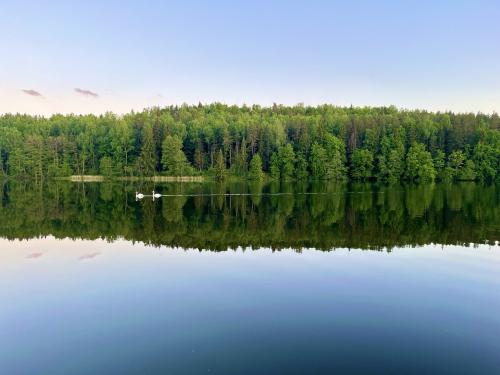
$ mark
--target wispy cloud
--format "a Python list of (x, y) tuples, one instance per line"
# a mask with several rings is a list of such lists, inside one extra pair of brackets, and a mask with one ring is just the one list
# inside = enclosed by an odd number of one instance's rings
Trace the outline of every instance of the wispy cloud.
[(100, 255), (100, 252), (92, 252), (94, 253), (85, 254), (79, 257), (79, 260), (85, 260), (92, 259)]
[(32, 96), (39, 97), (43, 97), (43, 95), (39, 92), (35, 90), (31, 89), (22, 89), (21, 91), (26, 94)]
[(76, 88), (75, 87), (74, 91), (79, 94), (86, 96), (90, 96), (96, 98), (99, 96), (97, 93), (91, 91), (86, 89)]

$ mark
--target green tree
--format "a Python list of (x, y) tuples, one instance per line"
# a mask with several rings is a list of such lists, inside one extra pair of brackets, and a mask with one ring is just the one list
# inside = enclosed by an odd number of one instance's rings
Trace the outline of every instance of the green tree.
[(270, 168), (269, 170), (271, 178), (277, 180), (275, 179), (280, 179), (280, 163), (281, 165), (277, 152), (273, 152), (271, 156), (270, 163)]
[(431, 181), (435, 178), (436, 173), (435, 171), (431, 154), (425, 150), (425, 145), (418, 143), (414, 143), (410, 148), (407, 154), (406, 161), (406, 178), (410, 180)]
[(247, 156), (246, 143), (245, 139), (243, 139), (238, 151), (236, 158), (236, 160), (234, 166), (234, 173), (238, 176), (245, 176), (247, 172)]
[(326, 179), (326, 165), (328, 162), (328, 157), (325, 149), (318, 143), (313, 143), (311, 150), (310, 164), (311, 164), (312, 177), (315, 179)]
[(465, 154), (461, 150), (456, 150), (451, 153), (448, 157), (447, 169), (447, 173), (448, 178), (454, 179), (458, 179), (461, 175), (462, 169), (465, 164), (466, 158)]
[(326, 152), (326, 156), (327, 158), (326, 162), (324, 178), (329, 179), (340, 180), (346, 178), (347, 169), (345, 164), (346, 162), (346, 154), (344, 142), (340, 139), (330, 134), (326, 134), (324, 141), (324, 148)]
[(252, 158), (251, 160), (248, 174), (248, 178), (252, 180), (261, 181), (263, 177), (262, 164), (262, 160), (259, 154), (255, 154)]
[(128, 175), (132, 172), (129, 165), (131, 153), (134, 151), (133, 136), (132, 130), (128, 123), (125, 120), (121, 119), (116, 121), (116, 124), (110, 128), (109, 133), (112, 160), (116, 170), (121, 175)]
[(105, 156), (100, 159), (99, 168), (100, 174), (106, 177), (111, 177), (114, 175), (113, 168), (113, 164), (112, 160), (109, 156)]
[(403, 174), (405, 168), (404, 149), (399, 148), (391, 150), (388, 157), (387, 164), (387, 179), (393, 182), (399, 180)]
[(170, 136), (166, 136), (162, 144), (162, 165), (164, 169), (168, 175), (177, 176), (187, 175), (191, 174), (191, 167), (188, 162), (186, 157), (182, 149), (182, 143), (181, 139), (177, 136), (172, 136), (168, 135)]
[(27, 168), (28, 175), (34, 178), (35, 182), (42, 182), (45, 175), (44, 171), (46, 163), (45, 156), (46, 156), (44, 148), (45, 148), (44, 143), (43, 137), (39, 135), (30, 135), (26, 140), (26, 157), (25, 161)]
[(280, 174), (281, 179), (289, 179), (293, 178), (295, 169), (295, 154), (291, 144), (287, 144), (279, 148), (278, 155)]
[(215, 169), (215, 176), (216, 180), (221, 181), (225, 180), (226, 176), (226, 167), (224, 157), (222, 150), (223, 149), (219, 149), (219, 150), (216, 157), (214, 169)]
[(489, 144), (480, 142), (474, 147), (473, 158), (474, 162), (477, 172), (478, 176), (481, 180), (488, 181), (493, 181), (500, 172), (500, 148), (496, 148)]
[(434, 165), (436, 172), (436, 176), (440, 179), (445, 179), (445, 165), (446, 167), (445, 160), (445, 154), (443, 150), (437, 150), (435, 155), (434, 158)]
[(369, 150), (365, 149), (357, 149), (353, 151), (351, 158), (352, 166), (351, 175), (354, 179), (363, 180), (368, 179), (372, 177), (373, 163), (373, 155)]
[(308, 167), (306, 158), (302, 152), (298, 152), (296, 156), (295, 174), (295, 178), (299, 180), (303, 180), (308, 178), (308, 172), (307, 167)]
[(466, 160), (465, 164), (461, 170), (459, 175), (457, 179), (459, 180), (466, 181), (472, 181), (476, 179), (476, 175), (474, 162), (471, 160)]
[(154, 175), (156, 166), (155, 155), (155, 148), (153, 136), (153, 130), (150, 124), (146, 124), (143, 128), (143, 136), (142, 143), (141, 152), (137, 167), (138, 171), (141, 176), (150, 176)]

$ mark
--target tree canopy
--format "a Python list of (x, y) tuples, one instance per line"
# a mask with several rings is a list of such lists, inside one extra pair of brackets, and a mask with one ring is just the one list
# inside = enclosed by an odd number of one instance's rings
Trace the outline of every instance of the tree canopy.
[(278, 105), (270, 107), (250, 106), (231, 106), (216, 103), (196, 106), (187, 105), (148, 109), (119, 116), (111, 113), (100, 115), (54, 115), (48, 118), (18, 114), (6, 114), (0, 117), (0, 175), (40, 179), (51, 177), (90, 174), (101, 174), (107, 176), (143, 176), (203, 173), (223, 168), (217, 175), (230, 174), (243, 178), (254, 176), (255, 168), (249, 171), (250, 163), (259, 154), (263, 172), (275, 179), (356, 180), (374, 179), (391, 181), (404, 180), (461, 179), (490, 181), (500, 178), (500, 117), (496, 114), (462, 114), (399, 110), (394, 107), (338, 107), (330, 105), (311, 107), (300, 105), (290, 107)]

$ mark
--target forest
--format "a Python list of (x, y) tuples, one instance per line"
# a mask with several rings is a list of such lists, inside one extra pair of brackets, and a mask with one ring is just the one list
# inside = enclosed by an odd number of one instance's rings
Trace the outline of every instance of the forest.
[(49, 118), (19, 114), (0, 115), (0, 176), (37, 180), (75, 175), (101, 175), (107, 178), (202, 175), (216, 179), (237, 178), (253, 180), (356, 180), (401, 181), (464, 180), (494, 181), (500, 178), (500, 118), (498, 114), (438, 113), (416, 110), (401, 110), (394, 107), (340, 107), (329, 105), (313, 106), (232, 106), (216, 103), (207, 105), (187, 105), (148, 109), (119, 116), (112, 113), (100, 115), (54, 115)]

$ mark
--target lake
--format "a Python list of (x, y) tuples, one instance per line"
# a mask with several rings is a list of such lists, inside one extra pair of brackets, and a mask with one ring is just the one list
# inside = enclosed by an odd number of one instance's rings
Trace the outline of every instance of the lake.
[[(0, 374), (89, 374), (106, 373), (129, 374), (200, 374), (409, 373), (500, 374), (500, 185), (460, 184), (404, 185), (299, 183), (261, 184), (164, 183), (76, 183), (53, 181), (41, 186), (14, 181), (1, 184), (0, 229)], [(154, 190), (166, 196), (135, 200), (135, 190), (149, 194)]]

